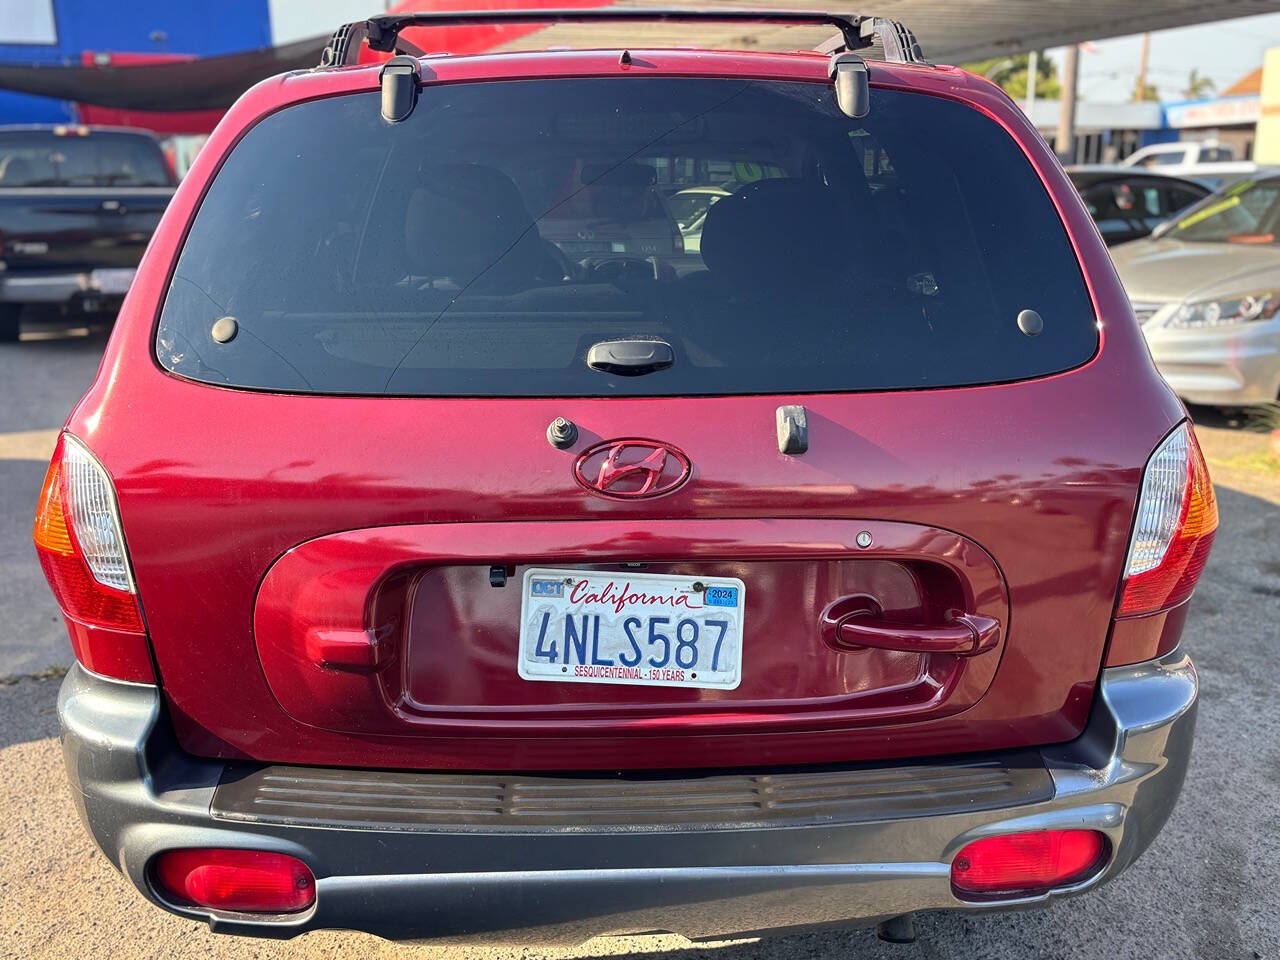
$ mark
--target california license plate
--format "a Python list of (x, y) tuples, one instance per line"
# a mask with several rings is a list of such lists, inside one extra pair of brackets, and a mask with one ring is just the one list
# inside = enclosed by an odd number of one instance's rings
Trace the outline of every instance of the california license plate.
[(131, 268), (104, 268), (91, 271), (90, 278), (90, 288), (105, 294), (122, 295), (127, 292), (134, 278), (136, 271)]
[(518, 672), (525, 680), (722, 689), (735, 689), (741, 682), (745, 585), (735, 578), (533, 568), (523, 577)]

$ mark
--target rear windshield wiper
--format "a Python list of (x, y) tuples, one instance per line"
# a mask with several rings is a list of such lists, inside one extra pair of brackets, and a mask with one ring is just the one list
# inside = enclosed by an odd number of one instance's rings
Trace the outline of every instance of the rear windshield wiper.
[(621, 376), (639, 376), (672, 367), (675, 353), (669, 343), (659, 340), (624, 339), (596, 343), (587, 352), (587, 365), (594, 370)]

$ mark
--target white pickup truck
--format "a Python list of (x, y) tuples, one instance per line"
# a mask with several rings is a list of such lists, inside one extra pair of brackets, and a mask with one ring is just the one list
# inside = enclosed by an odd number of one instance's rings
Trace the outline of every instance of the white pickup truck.
[(1260, 167), (1251, 161), (1236, 160), (1231, 148), (1214, 140), (1199, 141), (1182, 141), (1154, 144), (1141, 148), (1120, 162), (1125, 166), (1151, 168), (1163, 173), (1195, 179), (1216, 190), (1230, 183), (1257, 174)]

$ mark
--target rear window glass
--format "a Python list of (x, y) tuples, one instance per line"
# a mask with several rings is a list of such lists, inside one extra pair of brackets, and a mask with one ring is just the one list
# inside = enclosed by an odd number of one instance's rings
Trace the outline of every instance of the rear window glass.
[(71, 133), (60, 135), (50, 131), (0, 132), (0, 187), (60, 187), (75, 186), (98, 187), (124, 186), (159, 187), (171, 185), (172, 180), (159, 145), (148, 137), (125, 134), (93, 133), (86, 135)]
[[(1060, 371), (1088, 360), (1098, 341), (1092, 309), (1069, 239), (1043, 186), (1012, 138), (978, 112), (957, 103), (906, 92), (873, 89), (870, 115), (856, 122), (838, 111), (829, 85), (716, 79), (596, 78), (509, 81), (424, 87), (414, 114), (397, 125), (382, 121), (376, 92), (308, 102), (277, 112), (250, 130), (219, 171), (192, 225), (159, 321), (155, 350), (163, 367), (193, 379), (242, 387), (315, 393), (510, 396), (690, 395), (853, 391), (1009, 381)], [(672, 363), (657, 370), (588, 366), (588, 352), (597, 342), (632, 339), (665, 341)], [(1043, 333), (1024, 336), (1016, 319), (1027, 308), (1043, 316)], [(223, 316), (235, 318), (235, 338), (217, 343), (211, 329)]]

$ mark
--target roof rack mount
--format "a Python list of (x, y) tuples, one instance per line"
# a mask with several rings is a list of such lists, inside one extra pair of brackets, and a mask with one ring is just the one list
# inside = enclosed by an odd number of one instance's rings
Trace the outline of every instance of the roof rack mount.
[(400, 31), (413, 27), (527, 23), (691, 22), (766, 23), (787, 25), (824, 24), (836, 27), (840, 33), (818, 49), (826, 53), (851, 52), (868, 48), (878, 39), (889, 62), (927, 63), (912, 32), (900, 22), (888, 18), (801, 10), (610, 7), (590, 9), (512, 9), (465, 11), (439, 11), (380, 15), (342, 25), (334, 34), (322, 54), (321, 67), (339, 67), (356, 63), (362, 41), (367, 41), (371, 50), (420, 56), (424, 52), (399, 37)]

